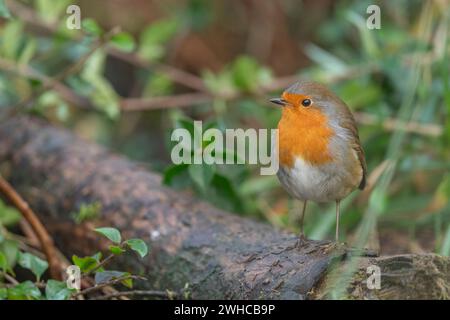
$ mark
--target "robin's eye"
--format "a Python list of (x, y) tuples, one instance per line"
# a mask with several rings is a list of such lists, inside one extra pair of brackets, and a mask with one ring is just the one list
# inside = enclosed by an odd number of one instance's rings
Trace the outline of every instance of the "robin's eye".
[(305, 107), (307, 107), (311, 105), (312, 103), (313, 102), (309, 99), (305, 99), (302, 101), (302, 105)]

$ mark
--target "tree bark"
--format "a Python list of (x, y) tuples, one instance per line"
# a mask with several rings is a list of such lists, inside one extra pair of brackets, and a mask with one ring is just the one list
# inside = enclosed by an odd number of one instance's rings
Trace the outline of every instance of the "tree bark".
[[(107, 249), (107, 243), (92, 231), (93, 226), (112, 226), (118, 228), (126, 238), (142, 237), (150, 246), (150, 254), (143, 259), (130, 254), (118, 259), (113, 267), (145, 275), (149, 280), (140, 284), (140, 288), (178, 291), (189, 283), (190, 298), (221, 299), (298, 299), (326, 297), (330, 278), (327, 272), (330, 268), (342, 268), (346, 256), (343, 250), (335, 250), (328, 242), (310, 241), (306, 246), (296, 247), (296, 236), (262, 223), (224, 212), (198, 200), (189, 193), (176, 192), (161, 185), (161, 177), (122, 157), (111, 154), (102, 147), (85, 141), (63, 129), (54, 127), (41, 120), (23, 116), (10, 119), (0, 124), (0, 171), (19, 192), (39, 216), (61, 250), (67, 254), (91, 255), (94, 251)], [(346, 290), (347, 298), (418, 298), (425, 299), (450, 297), (450, 259), (432, 254), (422, 255), (405, 255), (375, 258), (359, 258), (357, 271)], [(76, 225), (71, 216), (81, 205), (101, 202), (101, 216), (95, 220)], [(381, 289), (368, 290), (366, 268), (369, 264), (381, 267)]]

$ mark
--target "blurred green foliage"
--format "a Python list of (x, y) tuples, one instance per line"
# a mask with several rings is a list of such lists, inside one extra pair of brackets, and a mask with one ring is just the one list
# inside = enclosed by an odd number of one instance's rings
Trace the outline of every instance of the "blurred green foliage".
[[(77, 291), (73, 288), (69, 288), (67, 282), (48, 278), (45, 274), (49, 267), (48, 262), (35, 254), (36, 250), (29, 247), (22, 239), (5, 228), (6, 226), (11, 227), (18, 223), (21, 216), (16, 210), (0, 202), (0, 300), (64, 300), (73, 299)], [(141, 239), (129, 239), (123, 240), (119, 230), (109, 227), (93, 229), (113, 244), (109, 246), (109, 256), (103, 259), (102, 253), (98, 252), (91, 256), (80, 257), (72, 255), (72, 263), (79, 268), (82, 276), (94, 275), (95, 285), (107, 283), (115, 284), (119, 283), (128, 288), (133, 288), (133, 280), (138, 278), (128, 272), (105, 270), (105, 266), (108, 261), (127, 252), (133, 252), (141, 258), (145, 257), (149, 251), (147, 244)], [(21, 281), (16, 275), (17, 270), (30, 272), (33, 276), (34, 281), (29, 280)], [(81, 211), (92, 210), (82, 206)]]
[[(449, 10), (444, 1), (380, 1), (382, 19), (380, 31), (366, 29), (366, 9), (371, 1), (339, 1), (328, 7), (327, 15), (314, 28), (314, 33), (304, 42), (297, 41), (298, 11), (289, 9), (293, 4), (287, 1), (282, 13), (291, 28), (292, 42), (298, 42), (310, 65), (300, 70), (292, 68), (291, 74), (326, 83), (345, 101), (356, 114), (369, 169), (369, 192), (354, 193), (343, 202), (342, 231), (362, 243), (377, 229), (383, 246), (395, 248), (396, 237), (403, 234), (410, 242), (446, 255), (450, 255), (450, 191), (448, 187), (450, 163)], [(227, 128), (275, 128), (280, 116), (280, 110), (268, 107), (267, 98), (280, 95), (280, 90), (271, 90), (277, 80), (270, 64), (254, 56), (245, 50), (229, 52), (234, 58), (217, 68), (188, 70), (199, 75), (211, 98), (211, 102), (195, 103), (189, 108), (132, 112), (121, 111), (122, 98), (130, 96), (146, 98), (184, 94), (189, 89), (174, 80), (164, 69), (179, 54), (177, 44), (188, 34), (213, 34), (219, 29), (215, 21), (220, 14), (210, 1), (190, 0), (183, 5), (163, 6), (164, 15), (134, 32), (121, 31), (89, 57), (81, 69), (65, 79), (63, 83), (78, 95), (86, 98), (94, 110), (81, 110), (54, 88), (40, 95), (31, 106), (31, 111), (55, 122), (60, 122), (82, 135), (104, 144), (163, 173), (165, 184), (180, 189), (192, 189), (201, 197), (224, 209), (267, 220), (276, 225), (296, 230), (295, 218), (299, 208), (281, 188), (276, 178), (260, 176), (258, 167), (243, 165), (172, 165), (169, 158), (172, 144), (169, 137), (173, 128), (182, 127), (192, 131), (194, 118), (203, 120), (206, 125), (223, 131)], [(100, 21), (83, 16), (82, 30), (66, 30), (65, 25), (66, 0), (55, 6), (51, 0), (27, 2), (39, 19), (52, 24), (55, 33), (35, 33), (0, 1), (0, 14), (5, 17), (0, 26), (0, 55), (1, 59), (0, 88), (0, 110), (18, 104), (44, 85), (41, 74), (51, 77), (83, 57), (108, 30)], [(306, 234), (313, 238), (329, 238), (334, 226), (334, 207), (313, 205), (308, 208), (306, 220)], [(120, 56), (132, 53), (140, 59), (132, 73), (118, 71)], [(193, 55), (206, 51), (199, 59), (207, 59), (211, 54), (201, 47)], [(26, 72), (19, 66), (28, 66), (37, 72)], [(120, 52), (112, 58), (111, 47)], [(402, 124), (409, 123), (408, 131), (402, 130)], [(288, 49), (281, 47), (275, 53)], [(230, 4), (228, 8), (239, 9)]]

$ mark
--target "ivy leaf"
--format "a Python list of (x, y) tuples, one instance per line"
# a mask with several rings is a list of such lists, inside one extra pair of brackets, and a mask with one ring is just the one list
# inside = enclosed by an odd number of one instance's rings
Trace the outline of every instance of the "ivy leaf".
[(16, 224), (20, 221), (21, 217), (21, 215), (15, 208), (7, 206), (0, 200), (0, 223), (5, 226), (11, 226)]
[(248, 56), (242, 56), (237, 58), (231, 67), (232, 76), (233, 82), (235, 86), (243, 91), (250, 92), (254, 91), (259, 85), (264, 84), (271, 81), (271, 76), (269, 71), (265, 68), (259, 65), (257, 61), (253, 58)]
[(45, 271), (46, 271), (48, 267), (48, 263), (44, 260), (40, 259), (40, 258), (29, 253), (20, 253), (19, 256), (19, 260), (18, 262), (21, 267), (31, 270), (34, 275), (36, 276), (38, 282), (39, 280), (40, 282), (40, 278)]
[(82, 27), (86, 32), (96, 36), (100, 36), (103, 32), (103, 31), (96, 22), (96, 21), (91, 18), (87, 18), (82, 20)]
[(133, 250), (139, 254), (141, 258), (143, 258), (147, 255), (148, 251), (148, 247), (146, 243), (143, 240), (139, 239), (130, 239), (126, 241), (126, 244)]
[(65, 282), (58, 281), (50, 279), (47, 283), (45, 290), (45, 295), (48, 301), (49, 300), (68, 300), (73, 292), (75, 292), (75, 289), (69, 289), (66, 284)]
[(0, 288), (0, 300), (4, 300), (6, 299), (8, 295), (8, 291), (7, 288)]
[(86, 273), (87, 273), (93, 270), (93, 269), (97, 267), (98, 263), (98, 261), (93, 257), (79, 257), (73, 254), (72, 259), (73, 263), (79, 267), (81, 272)]
[(114, 254), (115, 255), (119, 255), (125, 252), (126, 251), (119, 246), (116, 246), (113, 245), (109, 246), (109, 248), (110, 252)]
[(100, 234), (104, 236), (114, 243), (119, 244), (121, 241), (121, 237), (120, 233), (117, 229), (108, 227), (103, 227), (105, 228), (96, 228), (95, 231)]
[(100, 252), (98, 252), (90, 257), (94, 258), (99, 264), (100, 262), (100, 261), (102, 258), (102, 253)]
[(130, 274), (126, 272), (114, 271), (104, 271), (102, 272), (97, 272), (95, 275), (95, 283), (98, 284), (105, 283), (117, 278), (129, 275)]
[(238, 193), (229, 178), (219, 174), (215, 174), (211, 183), (208, 189), (208, 192), (206, 196), (210, 201), (219, 207), (230, 211), (241, 212), (243, 206), (242, 201)]
[(122, 281), (121, 282), (123, 285), (131, 289), (133, 288), (133, 280), (132, 278), (128, 278), (126, 279), (125, 279)]
[(87, 95), (95, 106), (98, 109), (108, 115), (111, 119), (115, 119), (119, 115), (120, 111), (118, 96), (111, 83), (105, 78), (103, 74), (106, 58), (106, 54), (103, 50), (99, 49), (87, 60), (81, 73), (81, 78), (84, 82), (88, 83), (91, 89), (89, 94)]
[(85, 203), (81, 204), (80, 209), (76, 212), (71, 213), (71, 215), (77, 224), (79, 224), (85, 221), (93, 220), (99, 217), (101, 212), (101, 203), (97, 201), (98, 202), (88, 203), (90, 204)]
[(171, 19), (169, 20), (162, 20), (154, 22), (143, 31), (140, 36), (140, 44), (138, 52), (139, 56), (145, 59), (150, 60), (155, 60), (161, 58), (165, 54), (166, 50), (164, 45), (176, 32), (178, 28), (179, 24), (176, 19)]
[(36, 287), (34, 283), (28, 280), (8, 289), (8, 299), (11, 300), (27, 300), (38, 299), (42, 296), (40, 290)]
[(131, 52), (133, 51), (135, 47), (135, 43), (133, 37), (128, 33), (124, 32), (120, 32), (112, 37), (110, 41), (114, 46), (123, 51), (127, 52)]
[(165, 169), (163, 177), (163, 183), (174, 188), (178, 188), (180, 189), (187, 186), (192, 183), (191, 182), (189, 178), (188, 169), (189, 165), (187, 164), (180, 164), (178, 165), (172, 165)]
[(10, 270), (8, 266), (8, 262), (6, 257), (4, 253), (0, 252), (0, 269), (4, 272), (8, 272)]
[[(4, 241), (0, 243), (0, 254), (3, 254), (6, 262), (6, 269), (9, 273), (14, 274), (13, 269), (16, 263), (19, 253), (18, 243), (16, 241), (10, 240), (4, 240)], [(0, 268), (3, 268), (2, 263), (0, 263)]]

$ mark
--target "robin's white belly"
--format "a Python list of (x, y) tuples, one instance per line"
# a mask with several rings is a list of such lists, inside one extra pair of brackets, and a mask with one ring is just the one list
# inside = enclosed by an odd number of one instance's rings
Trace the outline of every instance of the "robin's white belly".
[(316, 202), (329, 202), (343, 199), (356, 188), (360, 180), (360, 177), (355, 177), (355, 171), (344, 165), (338, 165), (334, 162), (320, 165), (313, 165), (298, 157), (295, 161), (294, 166), (291, 168), (280, 166), (277, 175), (281, 183), (291, 196), (301, 200), (310, 200)]

